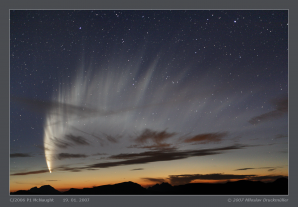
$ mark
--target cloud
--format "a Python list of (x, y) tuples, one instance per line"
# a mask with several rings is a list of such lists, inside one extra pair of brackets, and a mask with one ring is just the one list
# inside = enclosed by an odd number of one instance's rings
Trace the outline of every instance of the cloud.
[(240, 168), (242, 169), (237, 169), (234, 171), (241, 171), (246, 170), (255, 169), (257, 168)]
[(118, 143), (118, 140), (123, 136), (117, 135), (118, 136), (113, 136), (103, 133), (101, 134), (105, 134), (104, 135), (108, 141), (114, 143)]
[(220, 174), (194, 174), (176, 175), (169, 175), (169, 179), (168, 177), (169, 182), (173, 185), (181, 185), (189, 183), (194, 180), (198, 180), (196, 179), (203, 180), (221, 180), (240, 179), (245, 179), (250, 178), (255, 176), (257, 175), (242, 175), (228, 174), (224, 174), (218, 173)]
[(92, 156), (96, 156), (107, 155), (106, 153), (94, 153), (96, 154), (92, 154)]
[(26, 153), (12, 153), (11, 155), (10, 153), (10, 158), (26, 157), (32, 157), (30, 154)]
[(36, 174), (47, 173), (49, 172), (48, 168), (47, 170), (42, 170), (34, 171), (24, 172), (11, 174), (11, 176), (24, 175)]
[(67, 134), (69, 135), (65, 135), (65, 138), (69, 140), (75, 144), (78, 145), (90, 145), (88, 141), (86, 141), (88, 140), (80, 136), (75, 136), (71, 134)]
[(178, 148), (172, 146), (171, 144), (165, 143), (158, 143), (160, 144), (146, 145), (148, 146), (144, 145), (146, 146), (142, 145), (131, 145), (126, 148), (138, 148), (145, 149), (158, 150), (165, 149), (170, 150), (172, 149), (173, 150)]
[[(163, 142), (167, 139), (177, 134), (178, 133), (169, 133), (165, 131), (167, 130), (160, 131), (156, 131), (148, 129), (146, 129), (142, 131), (140, 135), (139, 135), (133, 140), (137, 143), (139, 144), (135, 145), (131, 145), (127, 148), (138, 148), (147, 149), (158, 150), (167, 148), (168, 149), (173, 148), (177, 149), (175, 147), (171, 147), (171, 144), (165, 143)], [(155, 144), (147, 145), (145, 145), (149, 142), (151, 141)]]
[(244, 174), (240, 175), (234, 174), (230, 174), (215, 173), (211, 174), (191, 174), (173, 175), (169, 175), (168, 178), (162, 179), (164, 178), (141, 178), (149, 181), (158, 183), (163, 182), (167, 182), (167, 181), (172, 185), (182, 185), (187, 184), (195, 180), (212, 180), (217, 181), (222, 180), (220, 181), (239, 180), (248, 180), (261, 181), (268, 180), (273, 181), (277, 179), (278, 178), (283, 177), (285, 176), (279, 175), (275, 175), (259, 176), (252, 174)]
[(222, 138), (226, 136), (227, 136), (228, 133), (227, 132), (224, 132), (220, 133), (211, 133), (199, 134), (194, 136), (190, 138), (185, 139), (184, 142), (187, 143), (195, 143), (206, 144), (212, 142), (218, 142), (222, 141)]
[[(53, 170), (57, 171), (55, 170), (62, 171), (66, 171), (75, 172), (79, 172), (84, 169), (86, 168), (74, 167), (60, 166), (58, 167), (57, 167)], [(94, 170), (90, 168), (88, 169), (86, 170), (90, 170), (89, 169), (92, 170)]]
[(62, 159), (77, 158), (85, 158), (89, 156), (82, 154), (77, 154), (63, 153), (59, 153), (57, 157), (57, 159), (62, 160)]
[(143, 180), (155, 183), (160, 183), (167, 182), (166, 179), (160, 178), (150, 178), (146, 177), (148, 178), (142, 178)]
[[(73, 167), (61, 166), (54, 169), (55, 170), (64, 171), (79, 172), (83, 170), (87, 170), (90, 169), (94, 170), (100, 168), (106, 168), (127, 165), (143, 164), (155, 162), (168, 161), (184, 159), (191, 157), (203, 156), (221, 154), (227, 151), (241, 149), (252, 146), (250, 145), (233, 145), (231, 146), (223, 147), (208, 149), (192, 150), (182, 151), (178, 151), (175, 149), (164, 149), (151, 151), (147, 151), (139, 153), (130, 153), (114, 155), (110, 156), (109, 159), (121, 160), (122, 161), (110, 162), (105, 162), (97, 163), (80, 167)], [(61, 153), (57, 156), (61, 159), (72, 158), (82, 158), (87, 157), (87, 155), (79, 154), (75, 154)], [(22, 173), (18, 175), (34, 174), (35, 172), (39, 173), (48, 172), (48, 170), (42, 171), (37, 171)]]
[(242, 168), (234, 170), (236, 171), (241, 171), (255, 169), (268, 169), (268, 171), (273, 171), (277, 169), (278, 168), (283, 168), (281, 167), (260, 167), (258, 168)]
[(257, 124), (261, 122), (268, 121), (274, 119), (279, 118), (283, 116), (283, 114), (288, 113), (288, 97), (281, 97), (283, 98), (275, 99), (271, 101), (274, 106), (275, 106), (275, 110), (271, 111), (267, 113), (262, 114), (258, 116), (254, 117), (249, 120), (249, 123), (253, 124)]
[(141, 143), (141, 144), (145, 143), (150, 140), (152, 140), (154, 143), (159, 144), (165, 140), (177, 134), (175, 133), (170, 133), (166, 132), (166, 130), (158, 132), (159, 131), (154, 131), (149, 129), (145, 129), (135, 140), (137, 143)]
[(123, 154), (113, 155), (108, 158), (113, 159), (119, 159), (123, 161), (114, 162), (110, 162), (98, 163), (86, 166), (85, 168), (106, 168), (125, 165), (142, 164), (154, 162), (167, 161), (183, 159), (190, 157), (203, 156), (220, 154), (224, 152), (222, 151), (227, 151), (237, 149), (241, 149), (247, 147), (246, 145), (234, 145), (225, 147), (209, 149), (193, 150), (183, 151), (179, 151), (172, 149), (165, 149), (161, 150), (149, 151), (139, 153)]
[[(127, 165), (142, 164), (155, 162), (166, 161), (170, 161), (174, 160), (185, 159), (191, 157), (203, 156), (220, 154), (226, 151), (238, 149), (242, 149), (250, 146), (246, 145), (234, 145), (230, 146), (217, 148), (196, 150), (178, 151), (175, 149), (164, 149), (152, 151), (148, 151), (139, 153), (123, 154), (113, 155), (108, 158), (111, 159), (122, 160), (115, 162), (105, 162), (97, 163), (81, 167), (74, 167), (60, 166), (52, 170), (79, 172), (83, 170), (87, 170), (91, 169), (94, 170), (98, 168), (106, 168)], [(60, 153), (57, 157), (58, 159), (75, 158), (84, 158), (88, 156), (83, 154), (78, 154)], [(43, 173), (48, 172), (48, 170), (41, 170), (39, 171), (34, 171), (22, 173), (16, 173), (11, 175), (23, 175)]]
[(137, 169), (133, 169), (130, 171), (143, 170), (144, 170), (144, 168), (135, 168)]
[(252, 180), (259, 181), (268, 180), (273, 181), (279, 178), (285, 177), (283, 178), (288, 178), (288, 176), (278, 175), (268, 175), (266, 176), (258, 176), (252, 177)]

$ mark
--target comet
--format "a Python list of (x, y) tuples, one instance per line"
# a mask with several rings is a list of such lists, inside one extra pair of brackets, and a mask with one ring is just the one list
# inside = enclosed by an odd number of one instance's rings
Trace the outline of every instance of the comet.
[[(189, 70), (184, 70), (177, 74), (167, 73), (175, 84), (170, 84), (170, 79), (168, 82), (161, 79), (162, 75), (164, 71), (158, 69), (158, 62), (161, 58), (157, 57), (146, 69), (137, 63), (135, 67), (127, 66), (123, 66), (122, 70), (112, 64), (109, 70), (90, 70), (83, 66), (69, 79), (65, 80), (66, 84), (59, 85), (59, 89), (53, 93), (50, 100), (41, 101), (37, 100), (31, 102), (27, 99), (14, 99), (27, 105), (31, 104), (33, 109), (42, 109), (46, 114), (43, 125), (44, 133), (43, 137), (45, 158), (46, 164), (50, 174), (60, 164), (65, 161), (59, 159), (59, 153), (64, 152), (77, 153), (81, 150), (86, 152), (85, 146), (80, 148), (73, 140), (69, 140), (67, 135), (74, 137), (82, 137), (92, 144), (88, 150), (89, 154), (96, 153), (103, 146), (112, 150), (116, 150), (110, 141), (105, 136), (101, 137), (94, 136), (94, 134), (105, 134), (118, 137), (120, 134), (124, 143), (129, 141), (131, 132), (140, 131), (146, 128), (158, 131), (163, 130), (166, 128), (170, 131), (185, 131), (183, 123), (189, 122), (190, 118), (194, 119), (188, 127), (195, 133), (201, 132), (197, 125), (201, 117), (191, 112), (203, 110), (207, 105), (209, 99), (214, 100), (213, 97), (214, 90), (213, 86), (209, 88), (199, 89), (193, 86), (197, 81), (195, 76), (188, 78), (188, 82), (183, 82), (183, 77), (187, 76)], [(222, 104), (212, 101), (207, 108), (223, 108)], [(208, 85), (203, 76), (199, 86)], [(201, 102), (204, 97), (204, 104)], [(225, 93), (222, 89), (221, 94)], [(172, 114), (175, 109), (175, 115)], [(179, 116), (179, 122), (176, 121)]]

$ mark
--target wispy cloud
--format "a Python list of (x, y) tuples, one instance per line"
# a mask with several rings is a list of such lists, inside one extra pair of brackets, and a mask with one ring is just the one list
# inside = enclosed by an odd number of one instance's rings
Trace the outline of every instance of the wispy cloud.
[(137, 168), (135, 169), (130, 170), (133, 171), (144, 170), (144, 168)]
[(143, 180), (155, 183), (160, 183), (167, 182), (167, 180), (162, 178), (151, 178), (145, 177), (147, 178), (142, 178), (142, 180)]
[(177, 133), (174, 132), (170, 133), (169, 133), (165, 130), (161, 131), (157, 131), (153, 130), (146, 128), (148, 129), (143, 130), (139, 135), (138, 134), (134, 140), (137, 144), (131, 145), (127, 147), (130, 148), (134, 148), (149, 149), (153, 150), (170, 149), (176, 149), (176, 147), (173, 147), (172, 144), (166, 143), (164, 141), (171, 137), (175, 136)]
[(262, 114), (258, 116), (254, 117), (249, 120), (249, 123), (253, 124), (257, 124), (262, 122), (267, 121), (278, 118), (282, 117), (283, 115), (284, 114), (288, 112), (288, 97), (283, 97), (281, 98), (275, 99), (271, 101), (274, 106), (275, 106), (275, 110), (271, 111), (267, 113)]
[(268, 171), (273, 171), (277, 169), (278, 168), (284, 168), (282, 167), (261, 167), (257, 168), (242, 168), (234, 170), (236, 171), (242, 171), (246, 170), (259, 169), (268, 169)]
[(187, 138), (183, 141), (186, 143), (196, 143), (205, 144), (213, 142), (221, 142), (223, 137), (227, 136), (228, 134), (228, 132), (223, 132), (221, 133), (211, 133), (199, 134), (189, 138)]
[(85, 158), (89, 156), (82, 154), (76, 154), (64, 153), (60, 153), (57, 155), (57, 159), (62, 160), (62, 159), (77, 158)]
[[(165, 149), (159, 150), (149, 151), (138, 153), (129, 153), (123, 154), (113, 155), (107, 158), (112, 159), (120, 160), (122, 161), (110, 162), (102, 162), (80, 167), (73, 167), (63, 166), (57, 167), (53, 170), (63, 171), (78, 172), (90, 169), (94, 170), (100, 168), (106, 168), (127, 165), (143, 164), (155, 162), (168, 161), (184, 159), (191, 157), (205, 156), (212, 155), (221, 154), (226, 151), (242, 149), (251, 146), (249, 145), (233, 145), (231, 146), (223, 147), (207, 149), (196, 150), (178, 151), (175, 149)], [(84, 158), (88, 156), (83, 154), (78, 154), (60, 153), (57, 157), (58, 159), (75, 158)], [(35, 171), (20, 173), (16, 173), (11, 175), (23, 175), (43, 173), (48, 172), (48, 170), (41, 170), (39, 171)]]
[(169, 133), (165, 131), (167, 130), (161, 131), (154, 131), (149, 129), (145, 129), (135, 140), (138, 144), (139, 143), (143, 144), (151, 140), (152, 141), (157, 144), (160, 144), (165, 140), (177, 134), (175, 133)]
[(163, 143), (158, 143), (160, 144), (146, 145), (131, 145), (126, 148), (138, 148), (143, 149), (158, 150), (164, 149), (167, 150), (173, 150), (178, 148), (175, 147), (171, 145), (173, 144)]
[(101, 134), (105, 134), (104, 135), (109, 142), (114, 143), (118, 143), (119, 139), (123, 136), (117, 135), (118, 136), (113, 136), (103, 133)]
[(92, 154), (92, 156), (96, 156), (107, 155), (106, 153), (94, 153), (96, 154)]
[(265, 176), (256, 176), (251, 179), (254, 180), (259, 181), (268, 180), (273, 181), (279, 178), (283, 177), (288, 178), (288, 176), (278, 175), (269, 175)]
[(30, 154), (26, 153), (12, 153), (11, 155), (10, 153), (10, 158), (14, 158), (25, 157), (32, 157)]
[(124, 165), (141, 164), (149, 163), (154, 162), (167, 161), (183, 159), (190, 157), (203, 156), (220, 154), (226, 151), (240, 149), (247, 147), (249, 147), (245, 145), (233, 145), (231, 146), (208, 149), (194, 150), (182, 151), (178, 151), (173, 149), (149, 151), (138, 153), (129, 153), (123, 154), (113, 155), (108, 158), (113, 159), (120, 159), (123, 161), (114, 162), (110, 162), (98, 163), (86, 166), (85, 168), (106, 168)]
[(226, 174), (221, 174), (215, 173), (217, 174), (194, 174), (176, 175), (169, 175), (169, 179), (168, 177), (169, 182), (173, 185), (180, 185), (190, 183), (191, 181), (199, 179), (200, 180), (222, 180), (241, 179), (245, 179), (250, 178), (255, 176), (257, 175), (244, 175)]
[(166, 178), (141, 178), (143, 179), (152, 182), (159, 183), (164, 182), (168, 182), (172, 185), (184, 185), (196, 180), (205, 180), (222, 181), (227, 182), (225, 181), (234, 180), (248, 180), (261, 181), (268, 180), (273, 181), (277, 179), (278, 178), (283, 177), (285, 176), (279, 175), (274, 175), (260, 176), (252, 174), (244, 174), (240, 175), (236, 174), (230, 174), (214, 173), (212, 174), (188, 174), (174, 175), (170, 175)]
[(246, 170), (255, 169), (257, 168), (241, 168), (239, 169), (234, 170), (237, 171), (241, 171)]
[[(86, 168), (78, 167), (72, 167), (64, 166), (60, 166), (58, 167), (57, 167), (53, 170), (58, 171), (64, 171), (75, 172), (79, 172), (84, 169)], [(92, 170), (91, 167), (90, 169)]]
[(42, 170), (34, 171), (24, 172), (18, 173), (10, 174), (11, 176), (26, 175), (35, 174), (48, 173), (49, 172), (48, 168), (47, 170)]

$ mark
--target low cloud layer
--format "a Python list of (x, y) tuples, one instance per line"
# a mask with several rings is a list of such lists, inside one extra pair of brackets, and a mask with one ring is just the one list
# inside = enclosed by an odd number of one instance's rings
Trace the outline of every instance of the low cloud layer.
[(241, 168), (239, 169), (234, 170), (237, 171), (241, 171), (246, 170), (255, 169), (257, 168)]
[(226, 174), (216, 173), (212, 174), (191, 174), (173, 175), (169, 175), (169, 177), (164, 179), (162, 178), (143, 178), (141, 179), (155, 183), (169, 182), (172, 185), (182, 185), (187, 184), (195, 180), (205, 180), (222, 181), (227, 182), (225, 181), (234, 180), (248, 180), (261, 181), (268, 180), (273, 181), (279, 178), (285, 176), (279, 175), (258, 176), (257, 175), (251, 174), (244, 174), (240, 175), (232, 174)]
[(199, 179), (200, 180), (224, 180), (241, 179), (245, 179), (250, 178), (256, 176), (254, 175), (244, 175), (226, 174), (190, 174), (185, 175), (170, 175), (168, 179), (171, 184), (174, 185), (180, 185), (190, 183), (191, 181)]
[(10, 174), (11, 176), (26, 175), (35, 174), (48, 173), (49, 171), (47, 168), (46, 170), (42, 170), (34, 171), (24, 172), (18, 173)]
[[(184, 159), (191, 157), (195, 157), (213, 155), (221, 154), (227, 151), (242, 149), (251, 146), (247, 145), (231, 145), (231, 146), (215, 148), (207, 149), (193, 150), (179, 151), (175, 149), (164, 149), (151, 151), (147, 151), (139, 153), (125, 153), (114, 155), (108, 157), (109, 160), (121, 160), (114, 162), (102, 162), (80, 167), (73, 167), (61, 166), (52, 170), (66, 171), (77, 172), (84, 170), (114, 167), (128, 165), (143, 164), (155, 162), (168, 161)], [(58, 155), (58, 159), (75, 158), (82, 158), (87, 157), (87, 155), (81, 154), (75, 154), (61, 153)], [(29, 172), (24, 173), (16, 174), (14, 175), (23, 175), (32, 174)], [(48, 172), (47, 170), (42, 172)]]
[(167, 180), (162, 178), (142, 178), (142, 180), (151, 182), (156, 183), (160, 183), (158, 184), (165, 182), (167, 182)]
[(278, 168), (283, 168), (281, 167), (260, 167), (258, 168), (242, 168), (234, 170), (236, 171), (242, 171), (256, 169), (268, 169), (268, 171), (273, 171), (277, 169)]
[(130, 170), (133, 171), (144, 170), (144, 168), (137, 168), (135, 169)]
[(10, 153), (10, 158), (14, 158), (25, 157), (31, 157), (31, 155), (27, 153), (12, 153), (11, 155)]
[(164, 149), (165, 150), (174, 150), (178, 148), (175, 147), (171, 145), (173, 144), (163, 143), (158, 143), (160, 144), (146, 145), (131, 145), (126, 148), (138, 148), (143, 149), (158, 150)]
[(113, 159), (119, 159), (123, 161), (113, 162), (98, 163), (86, 166), (86, 168), (106, 168), (125, 165), (140, 164), (150, 163), (152, 162), (169, 161), (174, 160), (185, 159), (191, 157), (203, 156), (221, 154), (225, 151), (240, 149), (247, 147), (249, 147), (245, 145), (232, 145), (232, 146), (216, 148), (208, 149), (195, 150), (179, 151), (173, 149), (163, 150), (149, 151), (138, 153), (127, 153), (123, 154), (113, 155), (108, 158)]

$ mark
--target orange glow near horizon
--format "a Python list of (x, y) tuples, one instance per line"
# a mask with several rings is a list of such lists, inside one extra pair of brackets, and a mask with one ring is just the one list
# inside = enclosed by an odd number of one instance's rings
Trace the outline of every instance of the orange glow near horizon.
[[(57, 190), (61, 192), (67, 191), (72, 188), (80, 189), (87, 188), (92, 188), (96, 186), (107, 185), (111, 185), (124, 182), (128, 182), (129, 181), (121, 180), (123, 181), (115, 182), (104, 182), (98, 183), (95, 185), (90, 184), (92, 183), (84, 182), (76, 182), (78, 183), (70, 182), (64, 182), (41, 184), (37, 184), (35, 185), (31, 183), (25, 184), (24, 183), (22, 188), (20, 188), (15, 185), (11, 185), (10, 190), (11, 193), (14, 192), (21, 190), (28, 190), (34, 187), (38, 187), (38, 188), (44, 185), (50, 185)], [(202, 183), (217, 184), (224, 183), (229, 182), (227, 181), (234, 182), (242, 179), (231, 179), (229, 180), (196, 180), (189, 182), (192, 183)], [(146, 182), (138, 180), (130, 180), (133, 182), (137, 183), (143, 187), (146, 188), (153, 186), (157, 184), (162, 184), (157, 182), (156, 183), (150, 182)], [(261, 181), (264, 182), (272, 182), (275, 180), (265, 179)], [(248, 180), (254, 181), (258, 181), (255, 179), (250, 179)], [(287, 174), (283, 176), (287, 177)], [(243, 179), (243, 180), (247, 180), (248, 179)]]

